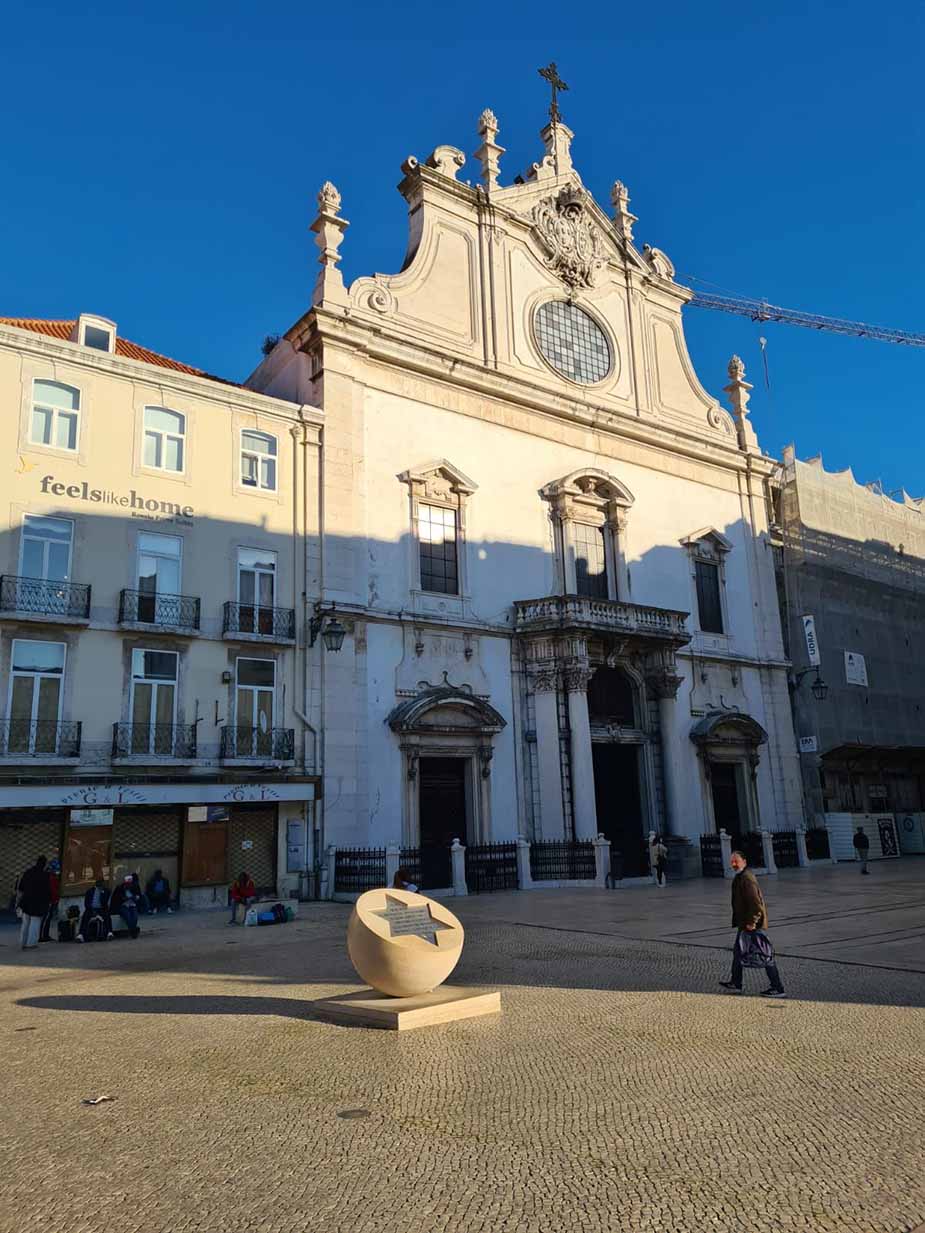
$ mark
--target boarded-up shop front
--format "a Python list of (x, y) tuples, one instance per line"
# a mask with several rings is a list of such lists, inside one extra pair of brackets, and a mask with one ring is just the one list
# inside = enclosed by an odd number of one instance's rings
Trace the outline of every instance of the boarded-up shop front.
[(22, 873), (42, 854), (49, 859), (61, 856), (67, 810), (47, 808), (43, 809), (0, 809), (0, 912), (12, 912), (15, 906), (15, 888)]
[(245, 870), (253, 880), (258, 893), (268, 895), (276, 894), (277, 856), (277, 806), (255, 805), (237, 805), (226, 807), (191, 807), (185, 829), (182, 864), (182, 886), (192, 888), (227, 886)]
[(114, 887), (128, 874), (137, 873), (143, 890), (154, 871), (159, 870), (169, 880), (173, 896), (178, 893), (182, 835), (186, 809), (182, 806), (159, 807), (135, 807), (115, 810), (112, 835), (113, 865), (112, 879)]

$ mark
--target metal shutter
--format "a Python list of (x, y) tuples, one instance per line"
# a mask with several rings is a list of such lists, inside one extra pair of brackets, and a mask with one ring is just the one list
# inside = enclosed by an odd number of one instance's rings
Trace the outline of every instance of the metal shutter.
[[(229, 882), (237, 878), (241, 870), (246, 870), (253, 880), (259, 894), (276, 894), (277, 818), (277, 807), (255, 806), (232, 806), (228, 827), (228, 874)], [(245, 848), (244, 843), (252, 845)]]
[(0, 810), (0, 911), (12, 910), (14, 888), (20, 876), (42, 854), (49, 859), (60, 855), (67, 810), (39, 809), (35, 810)]

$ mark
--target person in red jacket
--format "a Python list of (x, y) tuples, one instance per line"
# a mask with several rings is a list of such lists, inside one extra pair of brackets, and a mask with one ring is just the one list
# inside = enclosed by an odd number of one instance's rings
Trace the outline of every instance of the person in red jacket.
[(228, 923), (232, 925), (237, 923), (237, 913), (239, 905), (243, 905), (245, 916), (248, 907), (255, 901), (257, 896), (254, 883), (246, 871), (242, 871), (237, 880), (231, 885), (231, 916)]
[(60, 875), (61, 867), (58, 859), (54, 858), (47, 864), (47, 870), (50, 898), (50, 906), (43, 919), (38, 942), (51, 942), (51, 930), (53, 922), (57, 921), (60, 897)]

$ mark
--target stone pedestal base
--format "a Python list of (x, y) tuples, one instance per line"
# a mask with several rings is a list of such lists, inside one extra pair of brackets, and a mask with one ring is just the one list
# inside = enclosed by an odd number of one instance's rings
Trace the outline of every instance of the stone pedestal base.
[(334, 1022), (401, 1031), (500, 1012), (501, 999), (499, 990), (491, 992), (470, 988), (441, 986), (434, 991), (405, 998), (390, 997), (370, 989), (313, 1003), (313, 1008), (319, 1017)]

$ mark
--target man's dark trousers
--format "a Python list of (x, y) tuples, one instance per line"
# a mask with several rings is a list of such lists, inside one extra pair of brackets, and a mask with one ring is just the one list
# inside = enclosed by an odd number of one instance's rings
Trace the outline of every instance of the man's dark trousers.
[[(743, 968), (740, 957), (739, 940), (744, 930), (738, 930), (733, 951), (731, 981), (736, 988), (741, 989), (743, 981)], [(776, 964), (770, 964), (765, 967), (769, 980), (771, 988), (778, 992), (784, 991), (778, 969)]]

